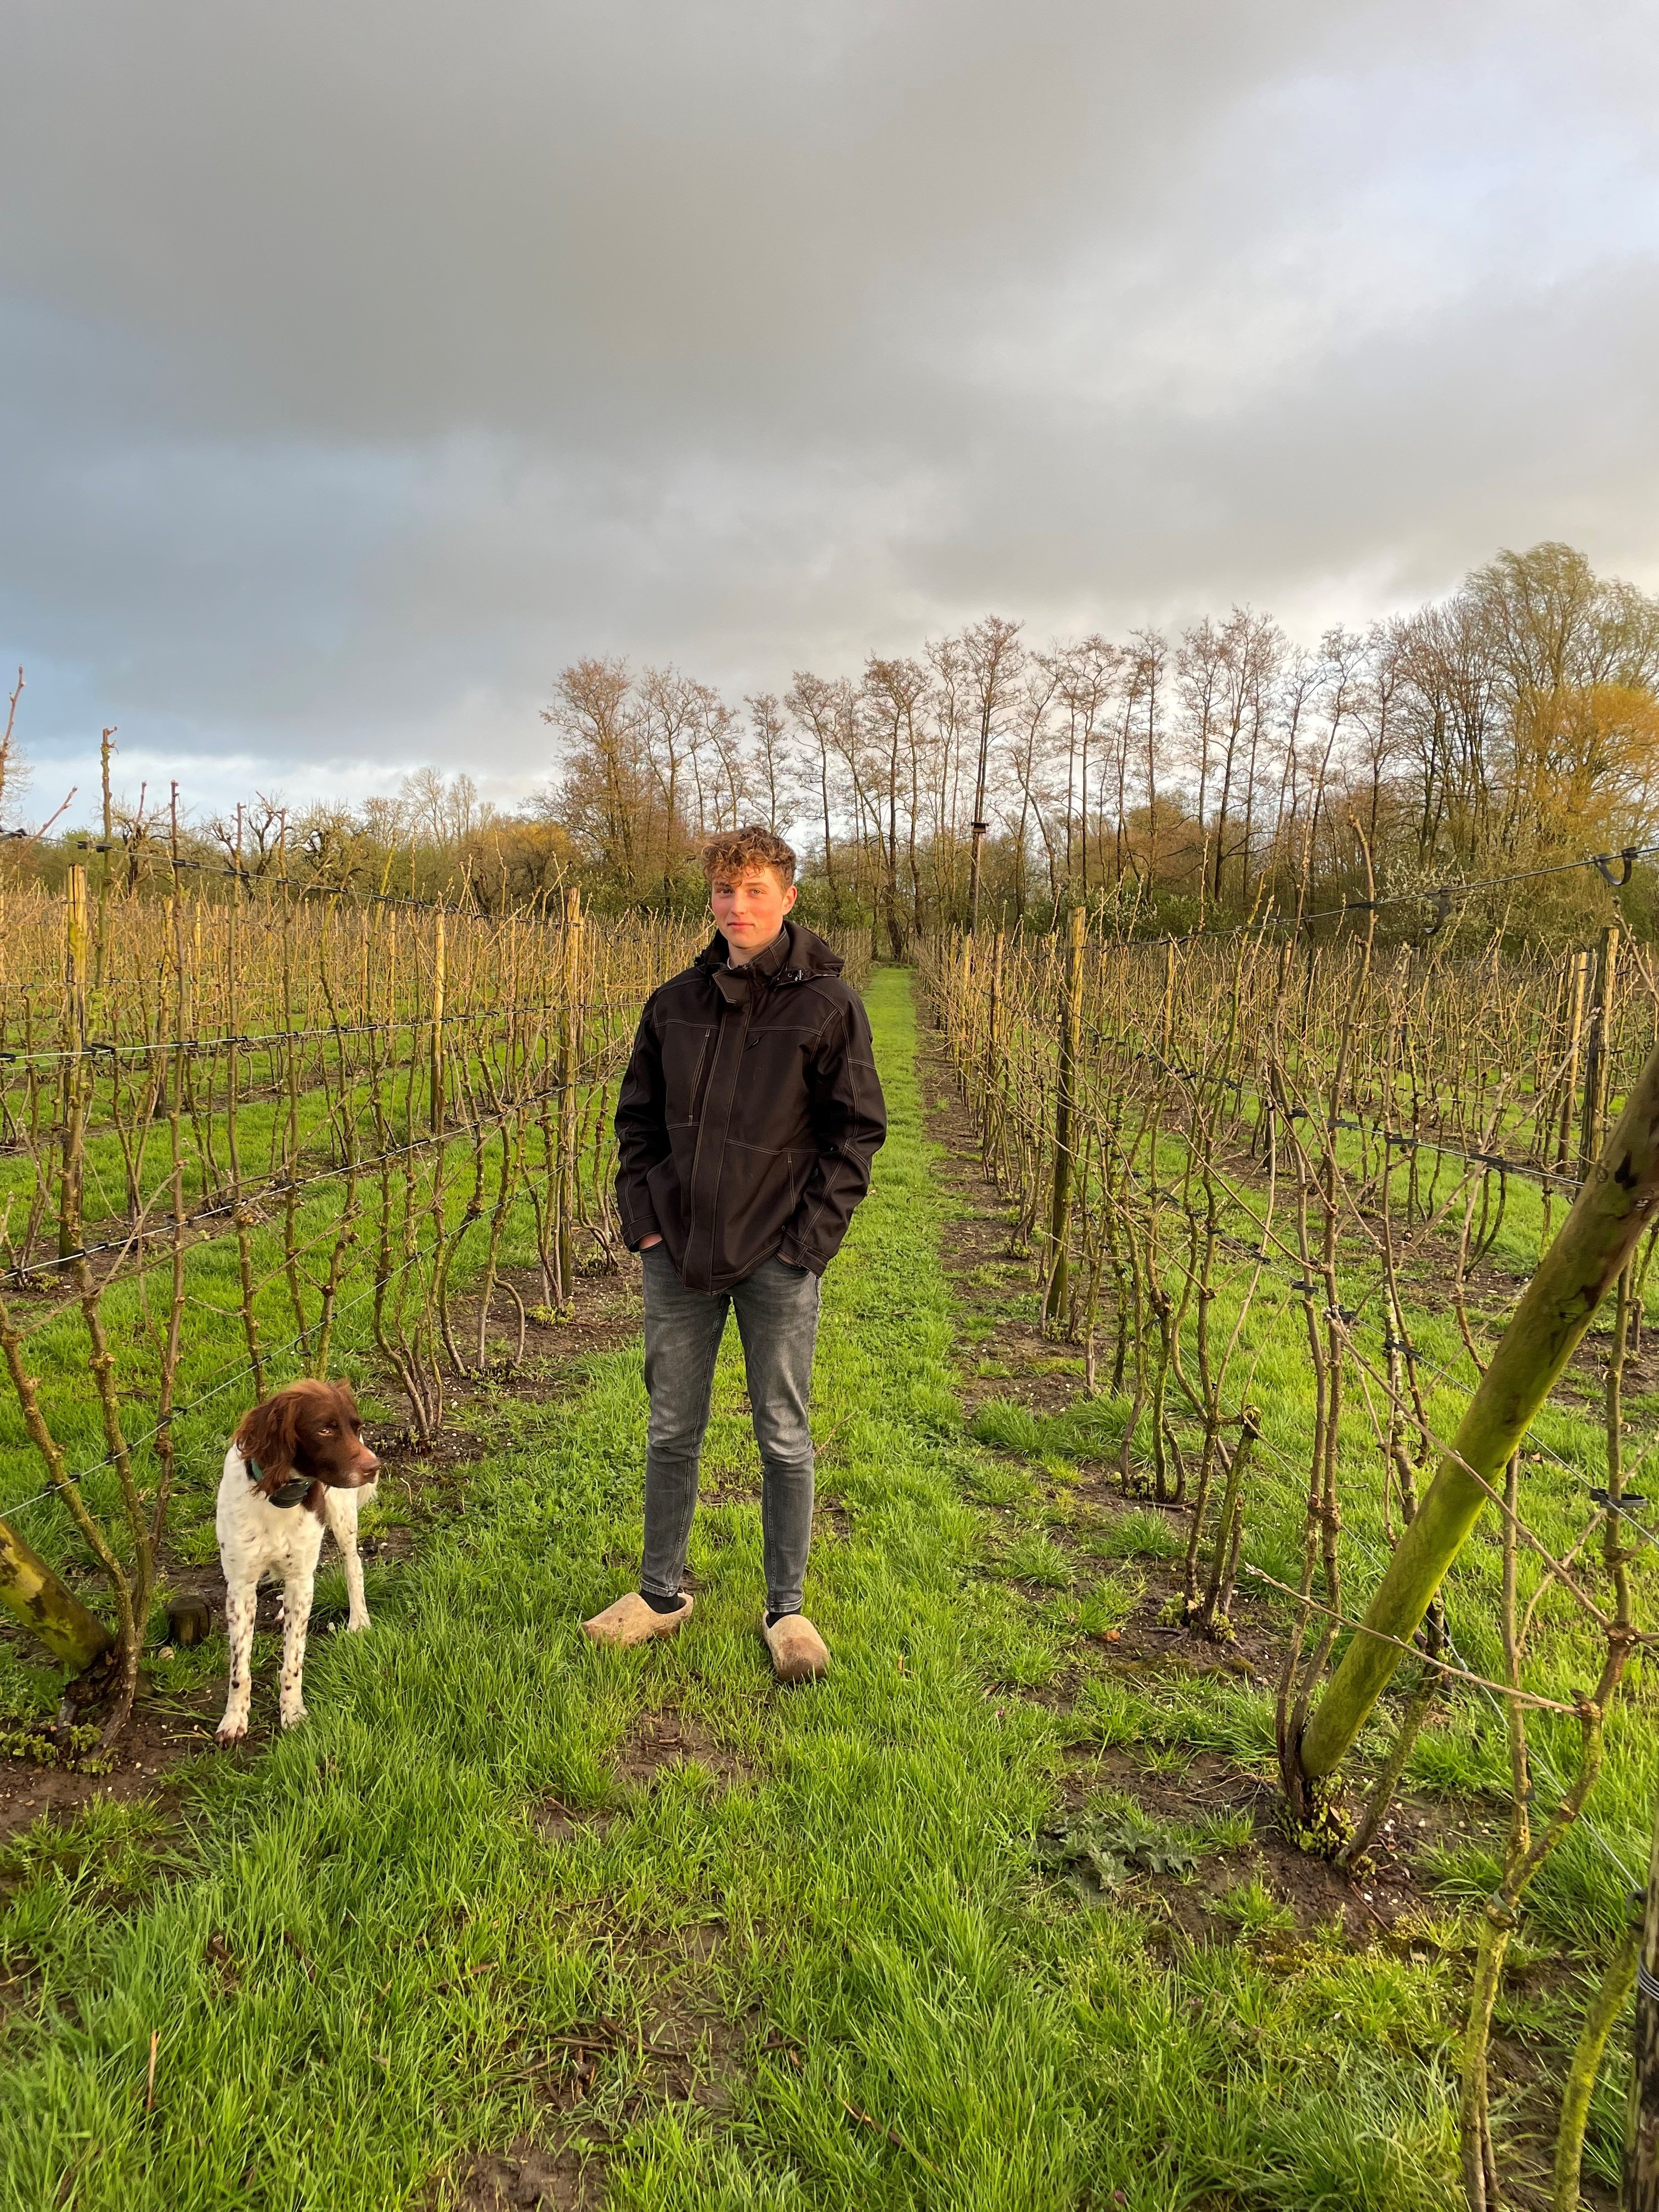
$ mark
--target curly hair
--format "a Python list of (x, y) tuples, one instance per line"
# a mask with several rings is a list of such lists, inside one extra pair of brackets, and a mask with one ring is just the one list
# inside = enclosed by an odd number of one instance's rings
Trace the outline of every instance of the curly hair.
[(795, 879), (796, 854), (778, 836), (761, 826), (752, 824), (714, 836), (702, 846), (701, 856), (705, 878), (712, 884), (718, 874), (736, 877), (753, 869), (769, 869), (775, 874), (781, 888), (787, 890)]

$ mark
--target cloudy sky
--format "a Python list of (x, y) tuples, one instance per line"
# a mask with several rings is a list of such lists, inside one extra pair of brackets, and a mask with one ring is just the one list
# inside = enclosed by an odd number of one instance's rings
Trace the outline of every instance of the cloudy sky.
[(9, 0), (0, 175), (0, 653), (27, 670), (21, 726), (40, 801), (94, 782), (98, 728), (117, 723), (123, 782), (177, 777), (198, 805), (278, 787), (292, 799), (389, 787), (414, 763), (468, 767), (496, 797), (523, 792), (547, 766), (538, 708), (562, 664), (586, 651), (669, 660), (738, 691), (846, 668), (989, 611), (1024, 616), (1036, 634), (1185, 618), (1248, 601), (1305, 635), (1422, 599), (1503, 545), (1568, 538), (1602, 568), (1659, 588), (1659, 10), (1617, 0), (1125, 0), (542, 1), (317, 0)]

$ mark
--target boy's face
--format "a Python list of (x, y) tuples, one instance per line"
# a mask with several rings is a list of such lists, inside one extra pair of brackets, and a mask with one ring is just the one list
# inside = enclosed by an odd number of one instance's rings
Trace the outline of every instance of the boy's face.
[(771, 868), (757, 867), (733, 873), (718, 873), (710, 884), (710, 902), (715, 923), (726, 939), (732, 963), (740, 966), (773, 941), (797, 897), (796, 885), (783, 886)]

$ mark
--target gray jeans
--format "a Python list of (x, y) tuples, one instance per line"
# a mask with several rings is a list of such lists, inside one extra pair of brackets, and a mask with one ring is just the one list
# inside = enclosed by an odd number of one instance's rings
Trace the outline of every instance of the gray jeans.
[(713, 1378), (729, 1309), (735, 1309), (744, 1357), (748, 1391), (763, 1470), (762, 1514), (768, 1611), (778, 1615), (800, 1612), (813, 1509), (814, 1462), (808, 1419), (808, 1401), (819, 1306), (818, 1277), (774, 1257), (728, 1291), (712, 1294), (686, 1289), (661, 1243), (643, 1250), (645, 1379), (650, 1400), (644, 1494), (645, 1534), (641, 1590), (670, 1598), (679, 1592), (697, 1497), (700, 1454), (709, 1417)]

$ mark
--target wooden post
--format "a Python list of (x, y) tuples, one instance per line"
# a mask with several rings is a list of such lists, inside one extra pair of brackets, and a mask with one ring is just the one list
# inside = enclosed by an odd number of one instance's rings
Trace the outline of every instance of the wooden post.
[(102, 850), (97, 908), (97, 927), (94, 948), (94, 989), (96, 994), (102, 994), (106, 963), (109, 899), (112, 882), (113, 836), (111, 772), (112, 739), (116, 732), (113, 726), (103, 728), (100, 746), (100, 763), (102, 800)]
[(567, 1304), (574, 1294), (574, 1231), (577, 1182), (577, 1086), (580, 1024), (580, 996), (583, 927), (580, 892), (573, 886), (565, 892), (564, 925), (562, 946), (559, 1032), (558, 1117), (558, 1149), (556, 1170), (556, 1258), (559, 1304)]
[(1174, 1000), (1176, 969), (1176, 957), (1175, 944), (1171, 940), (1165, 947), (1166, 955), (1160, 1050), (1163, 1060), (1168, 1063), (1171, 1048)]
[(1002, 1088), (1000, 1077), (999, 1018), (1001, 1008), (1001, 980), (1006, 942), (1004, 932), (999, 931), (994, 937), (988, 983), (986, 1045), (983, 1064), (983, 1096), (981, 1106), (981, 1156), (994, 1181), (1000, 1182), (993, 1161), (997, 1158), (1000, 1136)]
[(70, 868), (65, 894), (64, 995), (62, 1045), (64, 1056), (61, 1097), (63, 1128), (60, 1181), (58, 1250), (60, 1258), (79, 1249), (82, 1236), (83, 1144), (85, 1103), (83, 1080), (88, 946), (87, 870), (77, 864)]
[(1579, 1153), (1579, 1176), (1587, 1176), (1601, 1150), (1605, 1127), (1610, 1057), (1608, 1033), (1620, 933), (1617, 925), (1610, 925), (1603, 931), (1595, 964), (1595, 981), (1585, 1056), (1585, 1078)]
[(1656, 1825), (1650, 1860), (1644, 1911), (1638, 1954), (1634, 2039), (1634, 2066), (1629, 2103), (1621, 2205), (1622, 2212), (1659, 2212), (1659, 1828)]
[(114, 1639), (108, 1629), (80, 1602), (45, 1561), (4, 1522), (0, 1520), (0, 1602), (60, 1662), (80, 1673), (112, 1646)]
[[(989, 828), (989, 823), (977, 813), (970, 826), (971, 836), (969, 932), (970, 938), (976, 933), (979, 921), (982, 845)], [(981, 803), (985, 770), (984, 746), (981, 743), (980, 775)]]
[(1054, 1158), (1049, 1228), (1051, 1262), (1043, 1312), (1044, 1328), (1058, 1328), (1064, 1312), (1068, 1281), (1068, 1233), (1074, 1146), (1074, 1086), (1081, 1041), (1081, 1020), (1086, 937), (1086, 913), (1080, 906), (1073, 908), (1064, 976), (1065, 1001), (1060, 1040), (1055, 1109)]
[(1572, 954), (1568, 981), (1566, 1051), (1560, 1081), (1560, 1101), (1554, 1158), (1556, 1170), (1564, 1176), (1569, 1173), (1571, 1156), (1573, 1113), (1578, 1099), (1578, 1078), (1589, 972), (1593, 957), (1587, 950)]
[(1621, 1118), (1500, 1339), (1431, 1484), (1398, 1545), (1356, 1633), (1297, 1747), (1302, 1784), (1320, 1786), (1344, 1757), (1407, 1650), (1421, 1620), (1504, 1468), (1659, 1206), (1659, 1049), (1656, 1049), (1633, 1085)]
[(444, 1125), (445, 1108), (444, 1023), (446, 985), (446, 916), (441, 905), (435, 915), (432, 988), (429, 1088), (429, 1124), (434, 1135), (441, 1134)]

